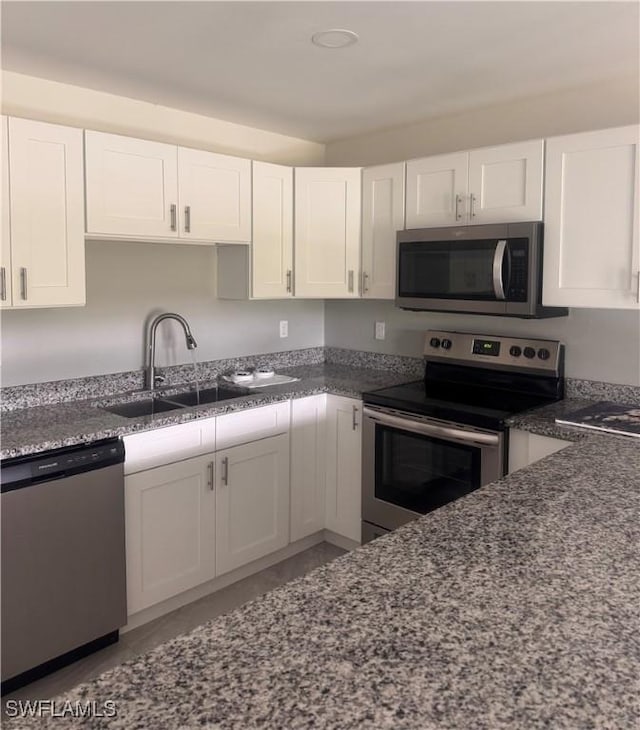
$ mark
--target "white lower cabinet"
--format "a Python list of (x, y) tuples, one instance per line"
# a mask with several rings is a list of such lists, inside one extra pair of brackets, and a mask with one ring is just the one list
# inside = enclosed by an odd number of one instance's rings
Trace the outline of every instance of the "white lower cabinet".
[(223, 574), (286, 546), (289, 542), (289, 434), (282, 434), (221, 451), (216, 453), (216, 524), (215, 531), (217, 576)]
[(547, 456), (570, 446), (572, 442), (564, 440), (539, 435), (516, 429), (511, 429), (509, 433), (509, 465), (508, 472), (511, 473), (527, 466)]
[(292, 542), (324, 529), (325, 524), (326, 437), (326, 394), (292, 400), (291, 405), (291, 510), (290, 529)]
[(211, 579), (215, 576), (215, 492), (212, 488), (213, 455), (205, 455), (125, 476), (125, 499), (128, 611), (130, 615)]
[(339, 396), (327, 395), (326, 432), (327, 443), (325, 524), (327, 529), (357, 542), (361, 540), (361, 473), (362, 401)]
[(321, 532), (325, 528), (351, 541), (360, 543), (361, 517), (361, 400), (321, 394), (135, 434), (125, 438), (125, 498), (128, 612), (130, 616), (286, 547), (290, 543)]

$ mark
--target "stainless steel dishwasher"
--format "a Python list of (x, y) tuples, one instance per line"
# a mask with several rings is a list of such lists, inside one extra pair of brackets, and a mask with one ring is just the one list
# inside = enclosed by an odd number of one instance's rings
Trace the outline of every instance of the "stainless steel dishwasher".
[(119, 628), (126, 623), (126, 592), (123, 445), (117, 438), (5, 461), (1, 466), (1, 592), (1, 663), (2, 695), (119, 639)]

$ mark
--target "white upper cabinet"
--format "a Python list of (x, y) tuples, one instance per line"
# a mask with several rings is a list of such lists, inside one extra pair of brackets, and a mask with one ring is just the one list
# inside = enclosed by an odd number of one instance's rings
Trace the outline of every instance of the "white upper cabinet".
[(542, 199), (544, 140), (528, 141), (407, 161), (407, 190), (406, 227), (411, 228), (534, 220), (542, 219)]
[(321, 298), (354, 298), (359, 296), (360, 232), (361, 204), (361, 168), (296, 168), (295, 173), (295, 293), (296, 297)]
[[(7, 287), (12, 289), (14, 307), (47, 307), (85, 305), (84, 211), (82, 130), (24, 119), (10, 118), (8, 122), (9, 150), (9, 194), (11, 282)], [(5, 253), (4, 249), (7, 225), (3, 219), (3, 266)], [(4, 276), (9, 277), (8, 267)]]
[(381, 299), (395, 299), (396, 248), (396, 232), (404, 228), (405, 193), (405, 162), (364, 168), (362, 180), (362, 270), (361, 293), (364, 298)]
[(117, 135), (85, 131), (87, 222), (87, 234), (94, 236), (109, 236), (139, 239), (173, 239), (187, 242), (249, 242), (251, 235), (251, 164), (250, 160)]
[(180, 147), (178, 151), (178, 174), (180, 238), (231, 243), (248, 243), (251, 239), (251, 160), (233, 157), (210, 152)]
[(468, 152), (452, 153), (407, 161), (406, 166), (407, 187), (406, 194), (406, 228), (414, 228), (436, 226), (455, 225), (464, 222), (465, 210), (468, 200)]
[(0, 308), (9, 307), (12, 303), (12, 279), (11, 256), (10, 225), (9, 167), (8, 152), (8, 117), (1, 116), (2, 135), (0, 155), (2, 168), (2, 183), (1, 235), (0, 248)]
[(251, 246), (219, 245), (217, 252), (217, 297), (225, 299), (283, 299), (293, 297), (293, 171), (292, 167), (253, 161), (252, 190), (253, 233)]
[(533, 140), (475, 150), (469, 152), (469, 223), (476, 224), (542, 220), (544, 145), (544, 140)]
[(293, 168), (260, 162), (253, 162), (253, 219), (254, 233), (252, 245), (252, 294), (254, 298), (284, 298), (293, 296)]
[(172, 145), (86, 130), (85, 137), (87, 224), (87, 234), (139, 237), (177, 238), (178, 189), (177, 170), (177, 148)]
[(639, 157), (639, 126), (626, 127), (553, 138), (547, 141), (545, 209), (545, 244), (543, 299), (544, 305), (604, 308), (638, 309), (640, 305), (640, 257), (638, 233)]

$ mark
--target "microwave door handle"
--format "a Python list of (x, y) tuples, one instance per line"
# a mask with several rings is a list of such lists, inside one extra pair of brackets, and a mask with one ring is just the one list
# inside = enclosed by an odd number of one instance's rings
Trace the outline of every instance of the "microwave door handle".
[(460, 429), (419, 422), (411, 419), (402, 418), (380, 413), (372, 410), (365, 407), (362, 414), (374, 421), (387, 425), (396, 427), (403, 430), (416, 432), (422, 434), (454, 439), (468, 443), (497, 446), (499, 442), (499, 437), (495, 435), (489, 434), (465, 431)]
[(495, 296), (499, 300), (505, 300), (504, 282), (502, 276), (503, 264), (507, 246), (507, 240), (503, 239), (502, 240), (498, 240), (494, 254), (493, 263), (493, 284)]

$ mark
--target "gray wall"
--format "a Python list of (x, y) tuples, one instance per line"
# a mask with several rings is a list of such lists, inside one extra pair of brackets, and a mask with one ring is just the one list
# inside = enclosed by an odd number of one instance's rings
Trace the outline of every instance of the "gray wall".
[[(566, 344), (566, 373), (567, 377), (640, 385), (640, 313), (631, 311), (578, 309), (571, 309), (568, 317), (542, 320), (527, 320), (471, 315), (408, 312), (397, 308), (389, 301), (335, 301), (325, 303), (325, 344), (329, 346), (414, 356), (421, 356), (424, 345), (424, 331), (430, 328), (498, 335), (528, 336), (560, 340)], [(386, 340), (374, 340), (375, 321), (384, 321), (386, 325)]]
[[(2, 382), (5, 386), (140, 369), (144, 360), (143, 343), (144, 323), (151, 312), (176, 311), (188, 320), (198, 344), (196, 355), (200, 361), (323, 345), (324, 337), (324, 306), (322, 301), (223, 301), (215, 298), (215, 250), (207, 246), (131, 243), (87, 242), (87, 306), (83, 307), (6, 311), (2, 313)], [(190, 361), (180, 330), (174, 323), (162, 324), (159, 340), (158, 364), (176, 364)], [(279, 338), (279, 322), (282, 318), (289, 321), (289, 338)]]

